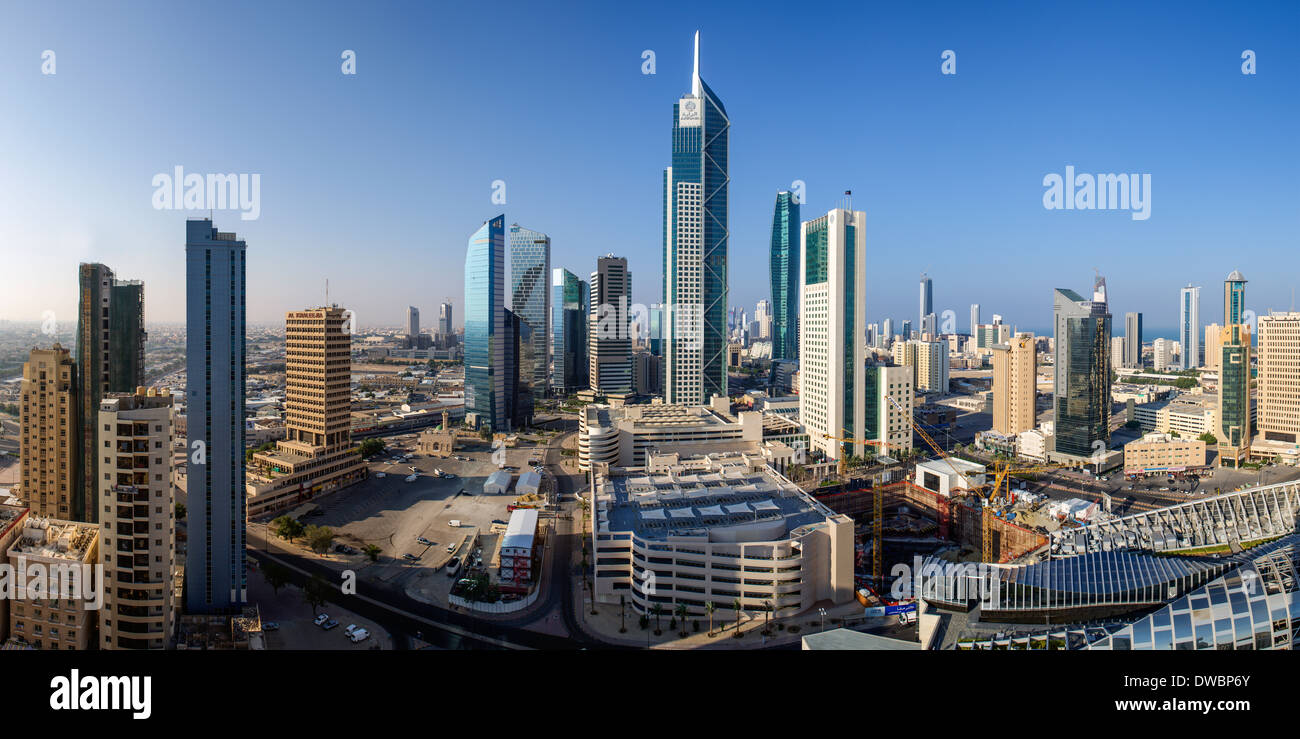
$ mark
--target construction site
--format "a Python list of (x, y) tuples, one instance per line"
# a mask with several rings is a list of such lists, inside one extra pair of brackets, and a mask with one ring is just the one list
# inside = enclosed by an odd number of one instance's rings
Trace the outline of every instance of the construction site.
[[(1061, 523), (1055, 517), (1039, 511), (1044, 501), (1024, 492), (1010, 489), (1014, 476), (1027, 477), (1050, 468), (1046, 466), (1017, 467), (999, 461), (993, 468), (949, 456), (913, 418), (912, 425), (916, 435), (935, 453), (937, 460), (916, 464), (912, 479), (892, 479), (882, 483), (880, 476), (869, 476), (817, 489), (811, 493), (835, 513), (849, 515), (855, 521), (857, 561), (855, 571), (861, 601), (870, 606), (888, 602), (892, 584), (891, 572), (896, 564), (912, 565), (916, 557), (936, 557), (947, 561), (1002, 563), (1030, 561), (1049, 552), (1049, 533)], [(1017, 517), (1035, 521), (1033, 527), (1016, 522)], [(853, 439), (829, 437), (848, 445)]]

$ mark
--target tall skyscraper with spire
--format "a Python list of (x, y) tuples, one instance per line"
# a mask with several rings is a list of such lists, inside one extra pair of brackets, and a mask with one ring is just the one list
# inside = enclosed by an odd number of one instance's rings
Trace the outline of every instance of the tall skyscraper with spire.
[(703, 404), (713, 395), (727, 397), (727, 264), (728, 242), (729, 138), (730, 122), (723, 104), (700, 76), (700, 41), (696, 32), (692, 90), (674, 105), (671, 166), (664, 170), (664, 268), (663, 305), (668, 309), (663, 326), (665, 360), (664, 393), (666, 402)]
[(777, 195), (774, 209), (770, 253), (770, 274), (772, 298), (772, 359), (798, 359), (798, 323), (800, 304), (800, 203), (792, 192), (780, 191)]

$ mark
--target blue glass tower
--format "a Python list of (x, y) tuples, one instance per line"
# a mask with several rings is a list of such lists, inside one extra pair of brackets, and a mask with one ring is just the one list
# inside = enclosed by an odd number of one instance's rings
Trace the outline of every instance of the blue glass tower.
[(729, 157), (729, 119), (723, 105), (699, 74), (699, 36), (696, 32), (692, 90), (674, 105), (672, 140), (672, 165), (664, 171), (664, 279), (663, 302), (669, 311), (664, 317), (664, 392), (667, 403), (705, 403), (713, 395), (727, 396), (727, 285)]
[(508, 430), (505, 381), (506, 365), (505, 343), (507, 331), (504, 302), (505, 269), (504, 252), (504, 214), (485, 222), (469, 239), (465, 263), (464, 320), (465, 413), (467, 423), (476, 428), (486, 428), (495, 433)]
[(782, 191), (777, 194), (773, 218), (770, 260), (770, 274), (773, 310), (772, 319), (772, 359), (798, 359), (798, 340), (800, 252), (800, 205), (797, 198), (790, 192)]
[(186, 221), (186, 294), (187, 438), (189, 453), (187, 472), (189, 548), (185, 568), (185, 604), (189, 613), (227, 614), (237, 612), (246, 601), (245, 536), (245, 259), (246, 245), (232, 233), (220, 233), (208, 218)]
[[(550, 319), (550, 292), (547, 288), (550, 275), (550, 238), (545, 234), (513, 224), (509, 229), (510, 237), (511, 311), (527, 322), (531, 330), (532, 356), (545, 360), (549, 355), (548, 331), (544, 329)], [(546, 395), (550, 373), (546, 361), (536, 361), (532, 376), (527, 378), (535, 394)]]
[(587, 325), (589, 310), (589, 284), (566, 269), (554, 268), (552, 283), (552, 336), (553, 366), (552, 385), (556, 390), (567, 394), (587, 387), (588, 382)]

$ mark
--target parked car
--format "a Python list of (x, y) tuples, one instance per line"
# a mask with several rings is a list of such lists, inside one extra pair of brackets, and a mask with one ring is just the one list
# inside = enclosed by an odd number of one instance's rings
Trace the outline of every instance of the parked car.
[(409, 553), (403, 553), (403, 558), (409, 561), (417, 561), (421, 558), (419, 556)]
[(355, 631), (360, 628), (357, 624), (349, 624), (345, 629), (345, 634), (350, 636)]
[(433, 545), (434, 542), (422, 536), (418, 536), (416, 539), (418, 543), (428, 546)]
[(377, 472), (375, 475), (376, 478), (380, 478), (381, 479), (386, 477), (386, 473), (382, 472)]
[(454, 542), (447, 545), (446, 550), (449, 554), (455, 551), (458, 545)]
[(358, 643), (370, 637), (370, 632), (364, 628), (358, 628), (347, 636), (354, 643)]
[(331, 619), (328, 613), (321, 613), (314, 619), (313, 623), (318, 626), (321, 626)]
[(456, 479), (456, 475), (452, 473), (447, 473), (442, 476), (448, 479)]
[(410, 474), (405, 479), (406, 482), (415, 482), (418, 478), (418, 474)]
[(322, 628), (327, 631), (339, 626), (339, 622), (331, 619), (322, 625)]
[(263, 631), (275, 631), (279, 630), (279, 624), (273, 621), (269, 621), (262, 624)]
[(506, 521), (499, 519), (493, 519), (491, 523), (496, 524), (504, 525), (508, 525)]

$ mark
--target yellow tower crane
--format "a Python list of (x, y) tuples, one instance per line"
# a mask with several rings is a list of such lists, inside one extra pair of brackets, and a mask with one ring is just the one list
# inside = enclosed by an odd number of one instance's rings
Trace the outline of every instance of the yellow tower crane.
[[(881, 491), (877, 486), (874, 490), (873, 499), (873, 536), (872, 563), (873, 579), (877, 586), (881, 583), (882, 571), (881, 551), (882, 547), (882, 516), (883, 508)], [(822, 438), (848, 444), (855, 444), (860, 443), (875, 446), (884, 446), (883, 442), (876, 440), (857, 440), (849, 438), (837, 437), (827, 434), (822, 434)], [(841, 476), (846, 472), (845, 456), (842, 452), (838, 459), (838, 471)]]

